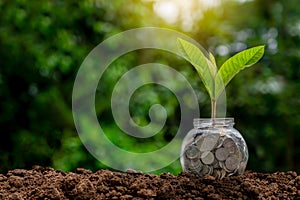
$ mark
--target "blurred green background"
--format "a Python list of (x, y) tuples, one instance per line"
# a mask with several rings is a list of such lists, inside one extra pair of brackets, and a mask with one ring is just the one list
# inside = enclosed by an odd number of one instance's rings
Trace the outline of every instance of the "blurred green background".
[[(72, 87), (78, 68), (90, 51), (102, 41), (117, 33), (134, 28), (150, 26), (169, 28), (185, 33), (196, 40), (205, 48), (215, 55), (220, 66), (226, 59), (237, 52), (249, 47), (266, 44), (266, 53), (262, 60), (252, 68), (242, 72), (234, 78), (227, 88), (227, 116), (235, 117), (236, 127), (243, 135), (248, 145), (250, 153), (248, 168), (255, 171), (268, 172), (292, 170), (300, 172), (300, 13), (298, 2), (293, 0), (193, 0), (188, 1), (172, 0), (116, 0), (112, 1), (100, 0), (65, 1), (59, 0), (32, 1), (26, 0), (0, 0), (0, 166), (1, 174), (12, 168), (29, 168), (33, 165), (51, 166), (68, 172), (82, 166), (94, 170), (106, 167), (90, 155), (82, 144), (77, 134), (72, 117)], [(113, 141), (125, 149), (140, 152), (156, 149), (168, 143), (173, 137), (180, 120), (177, 113), (179, 106), (174, 95), (165, 88), (152, 86), (146, 86), (139, 89), (132, 98), (130, 109), (135, 120), (142, 125), (148, 124), (148, 109), (152, 103), (161, 103), (169, 109), (166, 127), (162, 133), (145, 142), (128, 136), (119, 130), (112, 118), (109, 99), (116, 80), (130, 68), (139, 64), (154, 61), (174, 67), (186, 75), (199, 95), (199, 103), (201, 110), (201, 116), (210, 116), (210, 102), (202, 84), (192, 66), (182, 59), (172, 59), (165, 52), (154, 50), (140, 50), (120, 57), (105, 77), (105, 87), (97, 91), (97, 96), (108, 100), (100, 102), (96, 99), (96, 109), (106, 134)], [(176, 162), (157, 172), (168, 171), (176, 174), (181, 171), (180, 162)]]

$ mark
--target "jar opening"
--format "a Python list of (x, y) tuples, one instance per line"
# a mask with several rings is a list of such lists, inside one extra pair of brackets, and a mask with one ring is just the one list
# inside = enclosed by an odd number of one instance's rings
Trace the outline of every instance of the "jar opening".
[(233, 126), (234, 124), (234, 118), (203, 118), (195, 118), (193, 121), (194, 127), (204, 127), (221, 126)]

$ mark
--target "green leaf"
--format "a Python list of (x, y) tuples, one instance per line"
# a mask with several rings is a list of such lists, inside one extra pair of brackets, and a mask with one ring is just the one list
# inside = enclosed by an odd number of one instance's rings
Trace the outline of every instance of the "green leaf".
[(214, 99), (214, 77), (216, 76), (217, 72), (217, 68), (214, 63), (213, 63), (208, 59), (207, 58), (200, 49), (193, 44), (182, 39), (178, 38), (177, 40), (177, 44), (182, 55), (182, 56), (194, 66), (202, 80), (204, 85), (206, 88), (211, 98)]
[(217, 69), (217, 67), (216, 63), (215, 58), (211, 52), (209, 52), (209, 56), (210, 60), (216, 67)]
[(218, 98), (218, 97), (233, 77), (240, 71), (247, 67), (249, 67), (253, 65), (261, 59), (264, 53), (264, 46), (258, 46), (243, 51), (236, 54), (227, 60), (221, 67), (217, 74), (215, 81), (215, 97)]

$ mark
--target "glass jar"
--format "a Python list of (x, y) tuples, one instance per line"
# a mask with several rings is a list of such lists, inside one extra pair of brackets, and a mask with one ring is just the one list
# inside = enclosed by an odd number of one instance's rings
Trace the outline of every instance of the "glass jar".
[(234, 118), (196, 118), (194, 121), (194, 129), (188, 132), (182, 143), (180, 160), (184, 172), (192, 173), (202, 177), (206, 175), (211, 175), (218, 179), (222, 179), (226, 176), (236, 175), (240, 175), (244, 173), (248, 159), (248, 149), (245, 141), (240, 133), (233, 127), (234, 123)]

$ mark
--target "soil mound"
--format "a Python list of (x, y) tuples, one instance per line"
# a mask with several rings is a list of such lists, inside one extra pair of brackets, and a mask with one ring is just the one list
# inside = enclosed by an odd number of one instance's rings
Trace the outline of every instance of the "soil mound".
[(47, 167), (34, 166), (32, 170), (16, 169), (10, 171), (6, 174), (0, 174), (0, 199), (93, 199), (190, 199), (300, 199), (300, 176), (295, 172), (280, 172), (269, 174), (246, 171), (244, 175), (240, 176), (227, 177), (221, 180), (216, 180), (209, 175), (202, 179), (190, 174), (182, 173), (177, 176), (164, 173), (159, 176), (151, 174), (144, 174), (131, 170), (126, 173), (114, 172), (107, 170), (100, 170), (96, 172), (80, 168), (77, 169), (75, 173), (71, 172), (65, 172)]

